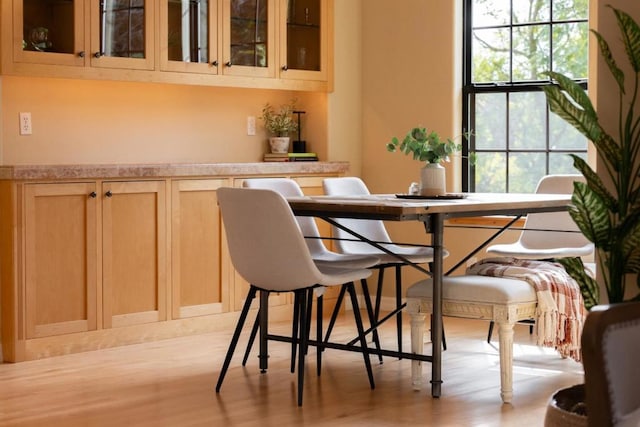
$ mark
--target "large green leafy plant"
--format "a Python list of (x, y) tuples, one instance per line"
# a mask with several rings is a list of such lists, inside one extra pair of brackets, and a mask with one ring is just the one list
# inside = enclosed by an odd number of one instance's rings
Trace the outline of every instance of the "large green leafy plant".
[[(636, 275), (636, 286), (640, 288), (640, 178), (639, 172), (640, 164), (640, 118), (636, 110), (638, 100), (640, 64), (640, 27), (628, 14), (618, 9), (611, 7), (615, 15), (628, 60), (633, 71), (629, 86), (624, 73), (618, 66), (607, 42), (599, 32), (592, 30), (597, 39), (600, 52), (618, 86), (619, 108), (617, 138), (604, 129), (590, 100), (581, 87), (564, 75), (550, 71), (549, 76), (558, 83), (544, 88), (551, 111), (557, 114), (593, 142), (602, 167), (598, 174), (580, 157), (572, 154), (574, 165), (586, 178), (586, 183), (575, 183), (570, 214), (586, 238), (593, 242), (597, 253), (598, 266), (601, 270), (610, 303), (625, 302), (626, 287), (632, 276)], [(587, 309), (599, 302), (598, 283), (586, 274), (581, 259), (566, 259), (561, 261), (567, 271), (580, 285)], [(639, 293), (629, 299), (640, 300)], [(604, 183), (611, 183), (610, 190)]]

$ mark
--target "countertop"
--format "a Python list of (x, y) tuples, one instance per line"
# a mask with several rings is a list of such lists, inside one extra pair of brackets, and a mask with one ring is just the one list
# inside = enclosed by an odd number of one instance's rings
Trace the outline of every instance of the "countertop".
[(242, 176), (276, 174), (325, 174), (338, 173), (343, 174), (348, 172), (349, 168), (348, 162), (318, 162), (301, 161), (297, 162), (266, 162), (244, 163), (163, 163), (151, 164), (80, 164), (58, 165), (10, 165), (0, 166), (0, 180), (54, 180), (87, 179), (142, 178), (149, 178), (213, 176)]

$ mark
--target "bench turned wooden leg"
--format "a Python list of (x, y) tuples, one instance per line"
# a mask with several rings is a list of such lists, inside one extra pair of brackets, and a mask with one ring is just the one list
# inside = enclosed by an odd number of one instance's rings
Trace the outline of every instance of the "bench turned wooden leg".
[(501, 398), (504, 403), (510, 403), (513, 396), (513, 342), (514, 330), (513, 332), (514, 323), (502, 322), (498, 323), (499, 333), (499, 359), (500, 367), (501, 389)]
[[(424, 350), (424, 338), (426, 314), (419, 312), (410, 312), (411, 326), (411, 350), (413, 354), (423, 354)], [(416, 360), (412, 360), (411, 364), (412, 372), (412, 386), (414, 390), (418, 391), (422, 389), (422, 361)]]

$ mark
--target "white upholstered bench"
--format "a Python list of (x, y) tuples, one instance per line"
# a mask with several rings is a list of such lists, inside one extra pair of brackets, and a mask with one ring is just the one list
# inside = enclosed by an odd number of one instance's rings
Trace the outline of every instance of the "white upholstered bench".
[[(513, 395), (512, 383), (513, 359), (513, 327), (516, 322), (534, 317), (537, 304), (536, 292), (529, 283), (515, 279), (469, 275), (463, 276), (448, 276), (443, 279), (443, 316), (477, 319), (493, 320), (498, 327), (499, 335), (499, 351), (501, 390), (500, 394), (503, 402), (509, 403)], [(411, 337), (412, 353), (423, 354), (426, 315), (432, 315), (432, 279), (426, 279), (411, 286), (407, 291), (407, 311), (411, 317)], [(415, 391), (422, 388), (422, 366), (420, 361), (412, 361), (412, 381)]]

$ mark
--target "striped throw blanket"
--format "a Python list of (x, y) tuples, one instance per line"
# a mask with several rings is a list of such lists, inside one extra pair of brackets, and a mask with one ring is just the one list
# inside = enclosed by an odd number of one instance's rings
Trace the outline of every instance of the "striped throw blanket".
[(538, 345), (555, 348), (562, 357), (570, 357), (577, 361), (581, 361), (580, 342), (584, 320), (586, 316), (586, 312), (578, 284), (572, 279), (560, 264), (546, 261), (524, 260), (509, 257), (485, 258), (467, 269), (467, 274), (510, 278), (523, 280), (531, 284), (536, 292), (538, 303), (536, 311), (536, 324)]

